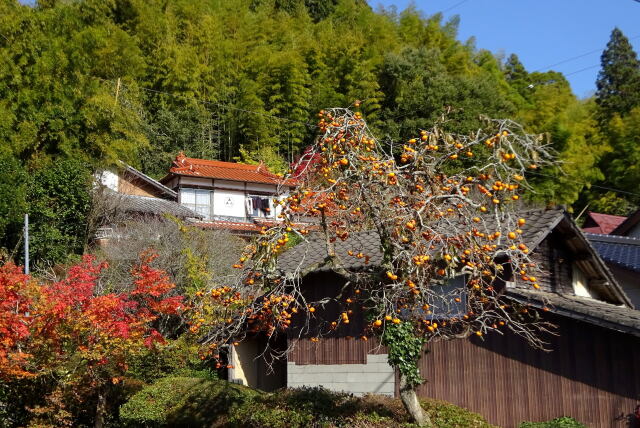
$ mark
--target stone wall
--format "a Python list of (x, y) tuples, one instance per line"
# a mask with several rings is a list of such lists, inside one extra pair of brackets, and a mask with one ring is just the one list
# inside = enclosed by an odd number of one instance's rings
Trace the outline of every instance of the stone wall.
[(372, 393), (393, 396), (395, 391), (395, 378), (393, 368), (387, 364), (387, 354), (379, 354), (377, 355), (367, 355), (367, 364), (352, 364), (318, 365), (313, 364), (301, 365), (289, 362), (287, 366), (287, 386), (292, 388), (306, 386), (322, 386), (333, 391), (353, 393), (355, 395), (363, 395), (367, 393)]

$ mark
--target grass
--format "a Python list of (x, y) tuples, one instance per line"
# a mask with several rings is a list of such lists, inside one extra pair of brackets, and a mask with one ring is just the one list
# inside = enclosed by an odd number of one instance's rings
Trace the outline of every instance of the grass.
[[(287, 389), (272, 393), (265, 393), (219, 380), (181, 377), (170, 377), (162, 379), (138, 392), (121, 408), (120, 418), (125, 426), (146, 427), (271, 427), (275, 428), (318, 427), (336, 428), (341, 427), (369, 428), (396, 427), (413, 427), (399, 400), (375, 395), (356, 397), (348, 394), (331, 392), (322, 388)], [(494, 428), (479, 415), (448, 403), (433, 400), (424, 402), (423, 406), (431, 416), (435, 425), (440, 428)]]

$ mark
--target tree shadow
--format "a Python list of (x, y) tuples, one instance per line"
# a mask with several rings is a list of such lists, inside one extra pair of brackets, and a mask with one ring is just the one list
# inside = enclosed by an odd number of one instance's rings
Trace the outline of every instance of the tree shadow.
[(331, 422), (348, 420), (361, 415), (374, 415), (380, 418), (407, 419), (402, 411), (391, 398), (374, 396), (356, 397), (351, 394), (333, 392), (321, 387), (308, 387), (292, 389), (283, 389), (270, 393), (262, 393), (249, 388), (221, 381), (213, 382), (204, 379), (191, 385), (188, 396), (184, 397), (182, 405), (172, 408), (164, 426), (179, 427), (223, 427), (268, 426), (267, 421), (274, 421), (274, 426), (288, 426), (287, 417), (296, 418), (295, 426), (319, 426)]

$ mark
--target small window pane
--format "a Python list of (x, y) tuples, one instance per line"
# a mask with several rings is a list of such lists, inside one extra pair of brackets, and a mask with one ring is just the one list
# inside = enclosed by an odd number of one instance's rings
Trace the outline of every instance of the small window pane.
[(204, 218), (209, 218), (210, 214), (210, 210), (208, 204), (207, 206), (203, 205), (197, 205), (195, 209), (196, 212), (204, 216), (206, 217)]
[[(463, 275), (447, 280), (446, 284), (433, 284), (432, 288), (438, 297), (433, 305), (433, 313), (439, 317), (449, 318), (463, 316), (466, 312), (466, 277)], [(456, 298), (460, 300), (456, 302)]]
[(210, 203), (210, 198), (209, 193), (211, 193), (207, 190), (197, 190), (196, 193), (196, 204), (201, 205), (209, 205)]
[(196, 202), (196, 197), (194, 189), (181, 189), (181, 203), (185, 204), (195, 204)]

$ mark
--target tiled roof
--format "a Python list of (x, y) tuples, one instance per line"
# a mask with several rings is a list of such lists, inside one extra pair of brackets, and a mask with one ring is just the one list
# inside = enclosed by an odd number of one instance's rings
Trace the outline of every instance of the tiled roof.
[(508, 295), (516, 300), (541, 308), (545, 307), (554, 313), (626, 333), (632, 334), (640, 337), (640, 311), (628, 307), (615, 305), (594, 299), (572, 295), (567, 295), (528, 289), (514, 289), (508, 290)]
[(586, 234), (587, 238), (596, 249), (603, 260), (607, 262), (635, 272), (640, 272), (640, 239), (620, 236), (610, 235)]
[(263, 227), (270, 227), (276, 224), (274, 220), (262, 218), (254, 218), (249, 221), (241, 221), (241, 217), (237, 220), (231, 219), (218, 219), (198, 222), (194, 225), (207, 229), (224, 229), (236, 231), (256, 232), (260, 231)]
[(588, 227), (583, 228), (584, 233), (606, 234), (610, 233), (626, 220), (626, 217), (590, 212), (589, 211), (587, 220), (584, 224)]
[[(173, 166), (169, 170), (172, 174), (210, 178), (255, 183), (296, 185), (292, 180), (284, 180), (269, 171), (265, 165), (251, 165), (193, 158), (189, 158), (180, 153), (173, 162)], [(161, 181), (166, 181), (168, 177), (164, 177)]]
[[(359, 270), (371, 266), (378, 266), (382, 261), (382, 254), (378, 235), (375, 231), (354, 232), (344, 241), (338, 239), (333, 243), (335, 254), (342, 266), (348, 269)], [(285, 272), (292, 272), (317, 268), (318, 271), (331, 270), (330, 266), (324, 265), (328, 255), (326, 243), (320, 234), (311, 234), (308, 243), (300, 244), (281, 255), (278, 259), (278, 267)], [(353, 255), (349, 255), (348, 251), (352, 251)]]
[(109, 196), (109, 201), (115, 209), (121, 210), (127, 212), (158, 215), (169, 214), (181, 218), (202, 218), (203, 216), (176, 202), (169, 200), (151, 197), (123, 194), (114, 192), (110, 192)]
[(223, 229), (236, 231), (257, 232), (261, 229), (257, 224), (245, 222), (223, 221), (205, 221), (196, 223), (195, 225), (206, 229)]
[[(373, 231), (351, 233), (346, 240), (337, 239), (334, 243), (334, 250), (341, 267), (356, 270), (379, 265), (382, 261), (379, 239), (377, 232)], [(331, 266), (320, 266), (328, 259), (326, 244), (320, 235), (310, 235), (308, 243), (302, 243), (282, 254), (278, 260), (279, 268), (286, 272), (293, 272), (297, 270), (305, 271), (314, 268), (321, 270), (330, 270)], [(538, 210), (524, 211), (518, 214), (527, 219), (527, 223), (523, 228), (523, 241), (531, 249), (535, 249), (547, 235), (565, 216), (564, 211), (557, 209), (550, 210)], [(355, 257), (360, 252), (365, 256), (369, 256), (368, 264), (366, 257)], [(355, 255), (348, 255), (349, 250)]]

